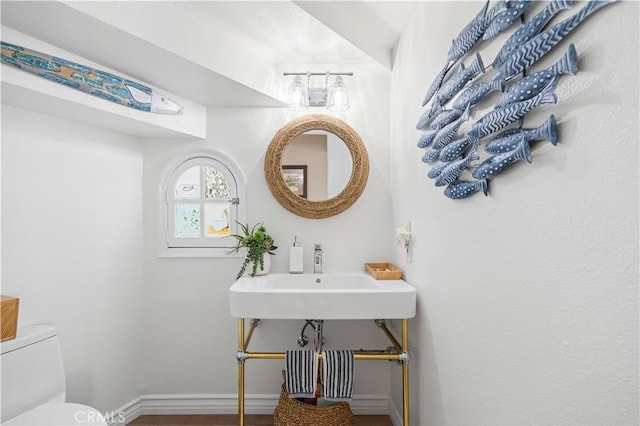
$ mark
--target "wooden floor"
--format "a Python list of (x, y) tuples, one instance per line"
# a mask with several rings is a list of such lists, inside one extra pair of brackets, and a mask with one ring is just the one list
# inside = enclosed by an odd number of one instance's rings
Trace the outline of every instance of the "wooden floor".
[[(236, 426), (238, 422), (236, 415), (144, 415), (139, 417), (129, 424), (134, 425), (183, 426), (198, 426), (202, 425), (217, 426)], [(394, 426), (388, 416), (380, 415), (360, 415), (356, 417), (356, 426)], [(245, 425), (250, 426), (273, 426), (273, 415), (245, 415)]]

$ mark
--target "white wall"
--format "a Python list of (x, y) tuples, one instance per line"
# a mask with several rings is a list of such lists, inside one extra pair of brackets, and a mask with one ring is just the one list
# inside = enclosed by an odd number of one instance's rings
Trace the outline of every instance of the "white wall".
[[(425, 176), (430, 168), (420, 162), (422, 152), (415, 147), (420, 133), (415, 130), (423, 94), (444, 63), (451, 40), (481, 7), (479, 2), (427, 2), (417, 5), (413, 24), (405, 33), (398, 48), (391, 84), (391, 170), (394, 223), (411, 221), (414, 234), (413, 264), (406, 264), (400, 255), (396, 260), (405, 270), (407, 279), (418, 287), (418, 316), (411, 322), (412, 350), (412, 424), (638, 424), (638, 144), (639, 136), (638, 85), (638, 2), (622, 2), (606, 7), (584, 22), (535, 68), (551, 65), (573, 41), (579, 54), (580, 70), (576, 76), (563, 76), (556, 91), (559, 103), (528, 115), (526, 125), (539, 125), (552, 111), (559, 119), (560, 142), (556, 148), (546, 143), (533, 150), (533, 164), (519, 164), (490, 183), (489, 198), (479, 194), (462, 201), (450, 200)], [(393, 386), (395, 405), (400, 408), (400, 388)], [(495, 53), (482, 53), (487, 65)], [(482, 114), (476, 110), (474, 120)]]
[(19, 326), (49, 321), (57, 326), (66, 365), (68, 400), (92, 405), (102, 411), (113, 410), (138, 396), (140, 379), (142, 275), (142, 147), (138, 140), (118, 134), (10, 107), (2, 107), (2, 293), (20, 297)]
[[(354, 106), (342, 117), (362, 136), (370, 156), (371, 168), (367, 188), (353, 207), (338, 216), (320, 220), (305, 219), (291, 214), (274, 200), (264, 179), (264, 154), (271, 139), (279, 128), (293, 118), (285, 108), (210, 108), (208, 118), (208, 138), (204, 141), (151, 140), (145, 143), (144, 164), (145, 252), (145, 327), (143, 395), (235, 395), (237, 387), (237, 364), (235, 358), (237, 343), (237, 321), (229, 315), (228, 292), (242, 261), (238, 258), (185, 259), (157, 257), (157, 199), (163, 171), (172, 160), (203, 147), (219, 150), (234, 160), (242, 171), (247, 184), (247, 206), (249, 223), (264, 222), (279, 247), (272, 261), (272, 270), (288, 271), (288, 250), (296, 234), (303, 247), (305, 272), (312, 271), (313, 243), (323, 243), (325, 271), (362, 270), (365, 262), (389, 259), (393, 251), (390, 200), (388, 184), (388, 108), (384, 105), (368, 110), (366, 104), (375, 102), (366, 88), (384, 98), (388, 96), (388, 77), (384, 74), (361, 72), (351, 87)], [(328, 347), (339, 348), (385, 348), (389, 343), (372, 322), (328, 322), (324, 329)], [(295, 347), (303, 321), (264, 321), (256, 332), (249, 349), (280, 351)], [(247, 393), (274, 395), (280, 390), (282, 361), (247, 361)], [(390, 367), (388, 363), (372, 363), (358, 364), (356, 382), (358, 395), (388, 396)], [(309, 114), (324, 111), (312, 109)]]

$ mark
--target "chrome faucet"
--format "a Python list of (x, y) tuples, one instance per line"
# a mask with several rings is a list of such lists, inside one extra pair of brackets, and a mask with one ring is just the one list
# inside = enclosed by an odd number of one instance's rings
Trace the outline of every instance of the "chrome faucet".
[(322, 255), (323, 253), (321, 244), (315, 244), (314, 253), (314, 273), (322, 273)]

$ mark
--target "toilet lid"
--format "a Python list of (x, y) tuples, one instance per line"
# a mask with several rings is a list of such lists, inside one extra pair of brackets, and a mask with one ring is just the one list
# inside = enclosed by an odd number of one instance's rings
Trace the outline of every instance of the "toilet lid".
[(87, 425), (96, 426), (106, 426), (108, 425), (103, 415), (92, 407), (85, 405), (73, 403), (52, 403), (39, 406), (18, 416), (3, 422), (6, 425), (12, 425), (53, 426)]

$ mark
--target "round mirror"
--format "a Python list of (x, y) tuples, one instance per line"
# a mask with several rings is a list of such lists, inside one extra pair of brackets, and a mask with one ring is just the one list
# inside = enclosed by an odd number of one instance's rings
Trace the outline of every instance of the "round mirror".
[(297, 215), (308, 218), (325, 218), (339, 214), (351, 206), (359, 197), (363, 191), (368, 178), (369, 166), (366, 148), (357, 132), (343, 121), (332, 116), (320, 115), (307, 115), (291, 121), (277, 132), (269, 145), (265, 158), (265, 176), (270, 190), (277, 201), (288, 210)]

